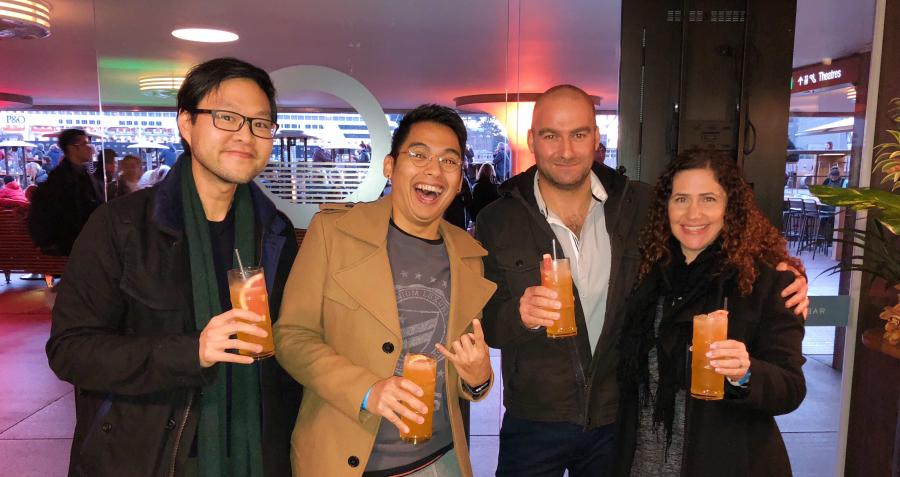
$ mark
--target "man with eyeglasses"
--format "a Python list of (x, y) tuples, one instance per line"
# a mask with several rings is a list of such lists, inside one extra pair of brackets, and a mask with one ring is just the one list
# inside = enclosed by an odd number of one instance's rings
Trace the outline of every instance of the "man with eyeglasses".
[(277, 320), (285, 282), (297, 250), (293, 226), (252, 181), (270, 159), (276, 125), (275, 89), (266, 71), (234, 58), (220, 58), (195, 66), (187, 76), (177, 96), (178, 125), (185, 152), (160, 184), (127, 195), (98, 208), (75, 244), (53, 311), (51, 335), (46, 348), (51, 368), (62, 379), (76, 385), (76, 425), (68, 474), (72, 476), (285, 476), (290, 474), (290, 431), (299, 407), (300, 387), (271, 359), (256, 361), (235, 351), (258, 352), (262, 346), (233, 337), (240, 332), (262, 337), (266, 333), (252, 324), (264, 319), (248, 311), (231, 308), (226, 271), (236, 267), (235, 250), (239, 251), (244, 266), (263, 266), (272, 321)]
[[(305, 394), (292, 442), (294, 476), (472, 476), (459, 399), (478, 400), (486, 397), (493, 379), (490, 362), (479, 320), (481, 310), (495, 289), (494, 285), (482, 277), (483, 249), (464, 231), (441, 219), (462, 182), (462, 155), (466, 140), (466, 127), (453, 109), (425, 104), (406, 114), (396, 129), (383, 171), (393, 184), (392, 194), (372, 203), (327, 205), (312, 220), (287, 285), (281, 318), (275, 329), (277, 359), (304, 386)], [(401, 376), (405, 355), (424, 354), (437, 360), (431, 439), (415, 445), (403, 441), (398, 433), (409, 429), (402, 419), (423, 423), (423, 389)]]
[(66, 129), (58, 136), (58, 144), (64, 155), (58, 165), (49, 174), (46, 182), (40, 185), (32, 198), (28, 224), (30, 234), (34, 243), (46, 254), (68, 256), (71, 252), (73, 244), (93, 211), (103, 202), (103, 193), (100, 184), (91, 178), (85, 166), (92, 160), (94, 150), (87, 133), (79, 129)]

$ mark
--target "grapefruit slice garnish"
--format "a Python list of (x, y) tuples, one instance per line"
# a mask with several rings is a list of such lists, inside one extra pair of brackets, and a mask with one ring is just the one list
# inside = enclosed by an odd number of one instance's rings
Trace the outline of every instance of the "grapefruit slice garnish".
[(260, 273), (253, 276), (246, 281), (242, 287), (239, 296), (240, 305), (242, 309), (249, 310), (247, 299), (248, 294), (250, 293), (251, 289), (255, 288), (264, 287), (265, 285), (263, 281), (264, 277), (263, 273)]

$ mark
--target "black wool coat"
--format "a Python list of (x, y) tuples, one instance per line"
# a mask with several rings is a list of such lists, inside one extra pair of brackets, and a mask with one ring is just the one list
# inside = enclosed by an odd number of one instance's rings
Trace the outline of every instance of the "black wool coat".
[[(785, 300), (779, 293), (795, 279), (791, 272), (778, 272), (774, 268), (757, 263), (759, 274), (749, 295), (740, 297), (735, 272), (724, 271), (712, 280), (711, 286), (692, 290), (681, 297), (666, 296), (663, 274), (658, 266), (644, 279), (629, 299), (623, 341), (641, 325), (641, 320), (654, 318), (655, 309), (662, 295), (669, 305), (677, 326), (660, 327), (660, 342), (666, 342), (665, 332), (678, 333), (678, 326), (686, 326), (689, 337), (693, 316), (722, 308), (726, 297), (729, 311), (728, 338), (740, 341), (746, 345), (751, 360), (749, 388), (745, 389), (733, 387), (726, 381), (726, 398), (719, 401), (704, 401), (689, 397), (689, 359), (683, 386), (688, 394), (681, 476), (693, 477), (716, 476), (792, 476), (789, 458), (774, 416), (788, 413), (799, 407), (806, 393), (801, 347), (804, 331), (802, 319), (785, 307)], [(653, 426), (652, 422), (638, 422), (638, 386), (620, 371), (619, 461), (616, 474), (629, 475), (635, 449), (638, 426)]]

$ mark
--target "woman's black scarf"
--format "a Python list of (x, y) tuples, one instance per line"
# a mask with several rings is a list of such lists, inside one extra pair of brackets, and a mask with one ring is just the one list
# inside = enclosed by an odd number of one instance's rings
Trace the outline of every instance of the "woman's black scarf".
[[(687, 265), (679, 243), (673, 237), (670, 241), (671, 260), (667, 264), (657, 263), (636, 288), (629, 302), (626, 328), (620, 342), (620, 357), (619, 378), (623, 385), (623, 391), (637, 397), (641, 408), (647, 407), (653, 400), (653, 422), (656, 427), (661, 423), (665, 428), (667, 449), (671, 443), (677, 391), (688, 388), (688, 348), (692, 340), (692, 313), (681, 313), (686, 306), (711, 294), (719, 307), (723, 293), (723, 285), (729, 273), (723, 271), (725, 261), (719, 239), (707, 247), (691, 264)], [(650, 392), (649, 351), (656, 346), (659, 379), (655, 397)], [(656, 315), (662, 313), (658, 331), (654, 329)]]

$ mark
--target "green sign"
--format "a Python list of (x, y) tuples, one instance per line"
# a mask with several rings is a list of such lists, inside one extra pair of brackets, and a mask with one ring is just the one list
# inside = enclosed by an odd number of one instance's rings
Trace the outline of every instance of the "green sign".
[(810, 301), (808, 317), (805, 326), (847, 326), (850, 308), (850, 297), (846, 295), (839, 295), (837, 296), (809, 296)]

